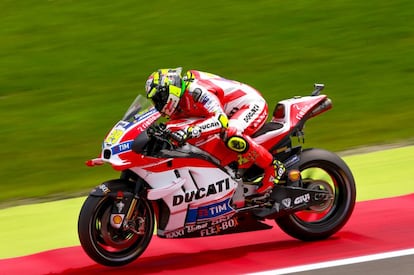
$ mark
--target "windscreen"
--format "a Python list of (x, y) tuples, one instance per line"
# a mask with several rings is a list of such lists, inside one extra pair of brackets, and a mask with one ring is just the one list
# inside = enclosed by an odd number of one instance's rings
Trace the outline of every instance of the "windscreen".
[(122, 119), (124, 121), (133, 122), (131, 121), (139, 120), (140, 117), (148, 113), (153, 106), (151, 102), (143, 96), (142, 95), (138, 95), (130, 106), (125, 114)]

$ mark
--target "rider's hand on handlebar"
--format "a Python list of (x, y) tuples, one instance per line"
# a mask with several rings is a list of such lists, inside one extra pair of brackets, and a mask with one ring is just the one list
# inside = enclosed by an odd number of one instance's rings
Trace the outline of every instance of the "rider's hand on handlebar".
[(188, 127), (184, 130), (180, 130), (173, 132), (170, 133), (171, 139), (177, 143), (173, 145), (182, 146), (188, 139), (192, 138), (196, 138), (200, 136), (201, 132), (201, 131), (200, 127), (196, 126), (192, 126)]
[(179, 131), (171, 132), (170, 134), (172, 141), (173, 144), (177, 146), (182, 146), (186, 141), (189, 137), (188, 133), (186, 131), (182, 130), (177, 130)]

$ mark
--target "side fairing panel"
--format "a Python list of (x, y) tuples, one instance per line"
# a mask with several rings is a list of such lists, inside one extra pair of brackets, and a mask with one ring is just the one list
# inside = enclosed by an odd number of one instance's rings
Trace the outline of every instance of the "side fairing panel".
[(149, 196), (154, 194), (164, 194), (158, 199), (162, 199), (168, 207), (170, 212), (170, 218), (165, 228), (159, 228), (159, 233), (168, 235), (168, 233), (184, 227), (184, 226), (227, 216), (234, 213), (234, 209), (230, 206), (230, 201), (232, 196), (235, 191), (237, 184), (230, 176), (221, 170), (215, 167), (203, 167), (187, 166), (160, 172), (152, 172), (134, 169), (153, 189), (149, 190)]

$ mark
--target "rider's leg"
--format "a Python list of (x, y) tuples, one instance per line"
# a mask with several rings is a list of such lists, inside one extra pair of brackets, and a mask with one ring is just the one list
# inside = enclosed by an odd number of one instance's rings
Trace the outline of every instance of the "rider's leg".
[(277, 184), (285, 172), (285, 168), (283, 164), (277, 160), (274, 159), (270, 152), (263, 147), (252, 140), (249, 136), (243, 135), (236, 135), (227, 138), (226, 145), (232, 150), (241, 153), (241, 160), (245, 159), (249, 161), (253, 162), (264, 170), (264, 175), (261, 184), (257, 190), (258, 193), (264, 193), (272, 189), (275, 184)]
[(267, 191), (277, 184), (285, 171), (285, 168), (282, 163), (274, 159), (270, 152), (250, 138), (250, 136), (263, 126), (266, 121), (268, 113), (267, 103), (263, 100), (259, 99), (259, 100), (251, 102), (240, 108), (232, 116), (228, 122), (229, 130), (225, 141), (227, 146), (232, 150), (238, 152), (243, 158), (256, 163), (260, 167), (264, 170), (264, 176), (261, 185), (257, 190), (258, 193), (263, 193)]

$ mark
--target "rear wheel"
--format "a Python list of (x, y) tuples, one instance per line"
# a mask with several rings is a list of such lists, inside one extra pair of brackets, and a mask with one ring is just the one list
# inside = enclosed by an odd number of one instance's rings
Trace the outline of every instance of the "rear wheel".
[(344, 161), (338, 156), (331, 152), (319, 149), (310, 149), (302, 152), (301, 159), (299, 165), (303, 182), (303, 187), (310, 189), (325, 190), (332, 194), (332, 199), (319, 205), (310, 207), (306, 210), (297, 212), (293, 214), (276, 218), (276, 222), (281, 229), (289, 235), (300, 240), (309, 241), (324, 239), (332, 235), (341, 229), (349, 219), (353, 211), (356, 197), (356, 190), (353, 176), (350, 170)]
[(114, 205), (114, 200), (108, 196), (101, 197), (89, 196), (84, 203), (79, 216), (78, 225), (78, 232), (81, 245), (87, 254), (95, 261), (103, 265), (112, 266), (119, 266), (127, 264), (139, 257), (146, 249), (152, 237), (154, 229), (154, 216), (152, 207), (148, 200), (140, 198), (136, 205), (131, 219), (128, 224), (130, 229), (115, 228), (111, 225), (110, 220), (111, 212)]

